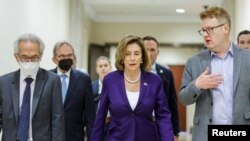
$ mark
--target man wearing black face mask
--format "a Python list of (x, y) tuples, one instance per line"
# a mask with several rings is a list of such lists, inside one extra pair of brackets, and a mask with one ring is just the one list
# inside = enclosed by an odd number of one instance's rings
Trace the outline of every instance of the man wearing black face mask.
[(74, 56), (74, 51), (72, 46), (68, 42), (64, 41), (60, 41), (55, 44), (53, 51), (53, 57), (52, 59), (55, 64), (57, 64), (57, 68), (51, 70), (56, 73), (61, 77), (62, 87), (62, 96), (64, 105), (65, 121), (65, 131), (66, 141), (84, 141), (84, 124), (86, 123), (87, 130), (87, 134), (88, 140), (90, 137), (92, 125), (95, 117), (95, 110), (92, 91), (91, 80), (88, 75), (76, 70), (72, 68)]

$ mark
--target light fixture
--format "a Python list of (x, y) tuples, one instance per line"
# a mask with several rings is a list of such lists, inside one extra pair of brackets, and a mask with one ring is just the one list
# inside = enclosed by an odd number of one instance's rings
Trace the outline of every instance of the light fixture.
[(185, 13), (186, 12), (185, 9), (176, 9), (176, 12), (179, 13)]

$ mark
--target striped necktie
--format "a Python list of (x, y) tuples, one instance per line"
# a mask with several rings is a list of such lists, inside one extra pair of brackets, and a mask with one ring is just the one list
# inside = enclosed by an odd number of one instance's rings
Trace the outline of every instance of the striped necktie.
[(61, 80), (62, 86), (62, 94), (63, 104), (65, 101), (65, 99), (67, 91), (67, 86), (66, 81), (67, 75), (63, 74), (59, 76), (63, 79), (61, 79), (62, 81)]
[(24, 92), (22, 104), (21, 109), (21, 113), (19, 117), (19, 121), (18, 130), (17, 132), (19, 141), (27, 141), (28, 139), (29, 133), (30, 117), (30, 101), (31, 89), (30, 84), (32, 83), (33, 79), (29, 77), (28, 76), (25, 80), (26, 84), (26, 87)]

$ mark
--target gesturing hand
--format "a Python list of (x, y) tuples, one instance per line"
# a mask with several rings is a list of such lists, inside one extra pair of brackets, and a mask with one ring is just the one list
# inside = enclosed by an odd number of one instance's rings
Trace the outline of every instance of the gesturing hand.
[(209, 68), (205, 68), (207, 69), (195, 80), (195, 84), (197, 88), (202, 89), (206, 90), (205, 89), (215, 88), (217, 87), (222, 83), (223, 79), (223, 78), (221, 74), (209, 74)]

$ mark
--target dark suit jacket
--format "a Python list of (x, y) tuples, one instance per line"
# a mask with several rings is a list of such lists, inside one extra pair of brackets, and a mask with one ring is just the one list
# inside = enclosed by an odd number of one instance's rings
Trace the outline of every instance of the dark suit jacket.
[[(126, 93), (124, 79), (124, 75), (123, 71), (113, 71), (106, 75), (103, 82), (103, 86), (101, 95), (100, 106), (98, 110), (93, 129), (91, 141), (102, 141), (104, 134), (105, 121), (108, 110), (109, 110), (112, 118), (108, 132), (109, 132), (108, 141), (157, 141), (158, 135), (156, 127), (155, 129), (155, 124), (159, 125), (160, 132), (160, 136), (162, 141), (173, 141), (173, 134), (171, 120), (171, 114), (165, 97), (162, 83), (159, 76), (149, 72), (142, 71), (141, 75), (140, 86), (140, 94), (138, 102), (136, 107), (133, 111), (130, 105)], [(152, 112), (155, 111), (157, 122), (153, 122)]]
[(100, 94), (98, 93), (99, 89), (99, 80), (94, 80), (92, 83), (92, 87), (94, 98), (95, 106), (95, 110), (97, 110), (98, 105), (100, 98)]
[(93, 95), (97, 95), (99, 90), (99, 80), (94, 80), (92, 83), (92, 85)]
[[(65, 141), (64, 120), (64, 115), (62, 102), (61, 87), (60, 78), (55, 74), (40, 68), (37, 74), (36, 79), (33, 98), (32, 107), (32, 133), (34, 141)], [(19, 112), (19, 104), (20, 70), (4, 75), (0, 77), (0, 105), (2, 105), (2, 122), (3, 132), (2, 141), (16, 141), (17, 136), (17, 132)]]
[[(69, 84), (64, 104), (65, 122), (65, 129), (66, 141), (83, 141), (84, 139), (84, 128), (85, 124), (83, 123), (86, 123), (87, 129), (87, 133), (88, 137), (90, 137), (91, 131), (95, 116), (95, 112), (93, 98), (92, 90), (91, 81), (90, 77), (86, 74), (76, 70), (72, 69), (70, 73)], [(56, 69), (51, 70), (56, 73), (58, 73)], [(85, 116), (86, 114), (86, 120), (85, 118), (84, 114)]]
[(177, 97), (176, 93), (174, 80), (172, 72), (168, 69), (158, 64), (156, 64), (156, 71), (159, 76), (160, 76), (163, 83), (164, 92), (168, 102), (170, 111), (171, 111), (171, 119), (173, 127), (173, 130), (175, 135), (179, 133), (179, 116), (178, 112)]

